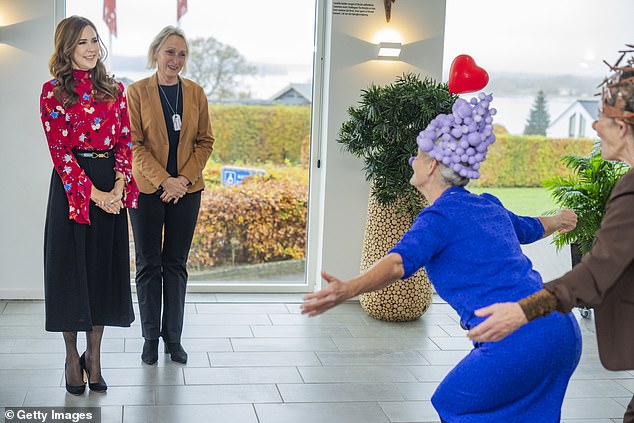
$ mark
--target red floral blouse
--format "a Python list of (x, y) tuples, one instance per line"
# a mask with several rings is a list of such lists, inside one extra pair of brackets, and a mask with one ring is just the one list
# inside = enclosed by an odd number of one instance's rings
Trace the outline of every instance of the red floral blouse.
[(71, 150), (102, 150), (113, 149), (115, 157), (115, 170), (125, 175), (126, 184), (123, 200), (124, 207), (136, 208), (139, 191), (133, 178), (131, 168), (132, 158), (129, 116), (123, 86), (120, 82), (120, 93), (116, 101), (100, 102), (94, 99), (90, 71), (73, 70), (79, 101), (66, 110), (54, 95), (53, 89), (58, 82), (54, 79), (43, 84), (40, 100), (40, 114), (53, 164), (64, 185), (69, 204), (69, 218), (81, 224), (90, 224), (89, 208), (92, 183), (78, 163)]

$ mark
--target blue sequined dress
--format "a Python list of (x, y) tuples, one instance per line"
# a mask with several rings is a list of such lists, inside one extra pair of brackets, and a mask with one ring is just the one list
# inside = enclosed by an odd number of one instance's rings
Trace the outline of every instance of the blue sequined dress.
[[(390, 252), (398, 253), (403, 258), (406, 279), (423, 265), (437, 292), (458, 314), (462, 325), (469, 330), (485, 319), (474, 315), (475, 310), (499, 302), (517, 301), (542, 289), (542, 278), (532, 267), (531, 261), (523, 254), (520, 245), (533, 242), (543, 237), (544, 229), (538, 219), (516, 215), (506, 209), (497, 198), (489, 194), (475, 195), (461, 187), (450, 187), (433, 204), (421, 212), (410, 229)], [(579, 361), (581, 350), (581, 335), (574, 315), (555, 312), (548, 316), (534, 320), (499, 342), (476, 344), (466, 357), (458, 363), (439, 385), (431, 400), (440, 417), (448, 423), (558, 423), (564, 396), (570, 378)]]

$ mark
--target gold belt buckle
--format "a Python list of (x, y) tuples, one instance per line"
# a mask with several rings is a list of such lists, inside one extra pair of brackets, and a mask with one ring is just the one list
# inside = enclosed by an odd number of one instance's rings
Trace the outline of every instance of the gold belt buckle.
[(92, 158), (107, 158), (109, 157), (109, 153), (107, 152), (102, 152), (98, 153), (94, 152), (92, 154)]

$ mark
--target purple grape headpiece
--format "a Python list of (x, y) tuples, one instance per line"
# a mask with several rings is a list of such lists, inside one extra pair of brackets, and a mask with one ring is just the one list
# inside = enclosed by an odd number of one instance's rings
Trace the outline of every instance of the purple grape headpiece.
[(452, 114), (440, 114), (431, 121), (425, 130), (421, 131), (417, 138), (418, 148), (429, 155), (429, 156), (445, 165), (461, 176), (471, 179), (476, 179), (480, 177), (479, 169), (481, 162), (485, 160), (488, 146), (496, 140), (493, 131), (492, 116), (496, 114), (496, 110), (489, 107), (494, 96), (480, 93), (478, 98), (471, 98), (470, 102), (461, 98), (457, 99), (452, 108)]

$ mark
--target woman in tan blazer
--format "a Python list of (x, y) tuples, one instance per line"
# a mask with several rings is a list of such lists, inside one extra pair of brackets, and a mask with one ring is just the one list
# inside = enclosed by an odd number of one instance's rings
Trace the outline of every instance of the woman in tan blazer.
[[(475, 312), (481, 316), (489, 316), (485, 321), (467, 333), (471, 339), (480, 342), (498, 341), (529, 321), (546, 315), (554, 311), (567, 312), (576, 306), (589, 306), (594, 308), (600, 361), (609, 370), (634, 370), (634, 332), (631, 327), (634, 320), (634, 173), (630, 169), (614, 188), (606, 206), (605, 214), (591, 250), (573, 269), (561, 277), (545, 284), (544, 289), (516, 303), (498, 303)], [(626, 66), (612, 66), (614, 73), (604, 84), (601, 113), (593, 125), (601, 140), (602, 158), (609, 160), (619, 160), (634, 166), (634, 57), (630, 56)], [(626, 409), (623, 423), (634, 423), (634, 397)], [(634, 45), (627, 45), (631, 50)]]
[(184, 34), (180, 28), (167, 26), (155, 38), (148, 49), (148, 67), (157, 69), (155, 75), (131, 84), (128, 89), (128, 96), (132, 138), (133, 174), (141, 191), (138, 209), (130, 213), (136, 252), (136, 284), (144, 342), (141, 360), (147, 364), (154, 364), (158, 359), (158, 338), (162, 335), (166, 351), (174, 362), (187, 363), (187, 355), (181, 344), (187, 276), (187, 259), (197, 221), (204, 184), (202, 172), (213, 148), (214, 139), (210, 122), (207, 99), (203, 89), (196, 83), (180, 76), (188, 55), (188, 45)]

